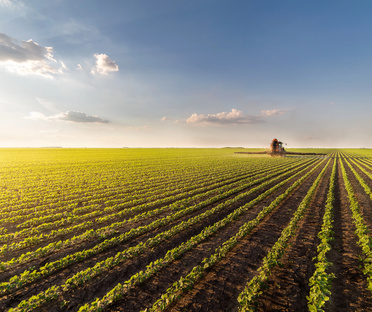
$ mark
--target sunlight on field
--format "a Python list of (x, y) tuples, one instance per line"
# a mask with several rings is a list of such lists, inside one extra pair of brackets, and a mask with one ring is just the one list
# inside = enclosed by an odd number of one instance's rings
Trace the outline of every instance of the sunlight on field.
[[(240, 148), (200, 149), (0, 149), (0, 213), (0, 305), (10, 311), (31, 311), (38, 308), (48, 311), (98, 311), (101, 307), (113, 312), (119, 307), (139, 311), (159, 311), (171, 306), (178, 310), (192, 310), (203, 297), (194, 288), (205, 290), (212, 294), (203, 304), (216, 311), (221, 304), (226, 309), (258, 306), (261, 312), (268, 306), (276, 310), (286, 301), (295, 311), (300, 306), (321, 308), (329, 300), (318, 301), (324, 295), (332, 298), (332, 304), (344, 304), (351, 278), (347, 273), (338, 280), (337, 292), (333, 291), (331, 264), (338, 270), (345, 271), (345, 265), (359, 270), (353, 290), (360, 309), (368, 310), (372, 303), (367, 295), (372, 288), (371, 241), (367, 230), (372, 228), (372, 150), (318, 150), (328, 156), (316, 157), (271, 157), (267, 155), (234, 154)], [(350, 253), (367, 260), (361, 263), (338, 261)], [(229, 298), (220, 302), (222, 286), (229, 287)], [(301, 283), (309, 284), (310, 292), (300, 285), (294, 276), (301, 273)], [(358, 231), (343, 229), (341, 224), (354, 224)], [(337, 258), (327, 251), (333, 248), (342, 250)], [(289, 289), (296, 289), (300, 296), (290, 299)], [(296, 152), (314, 152), (314, 149), (296, 149)], [(342, 236), (349, 239), (346, 244), (337, 238)], [(226, 277), (234, 282), (225, 286)], [(282, 280), (290, 281), (277, 289)], [(280, 290), (281, 296), (272, 296)], [(322, 283), (322, 294), (318, 283)]]

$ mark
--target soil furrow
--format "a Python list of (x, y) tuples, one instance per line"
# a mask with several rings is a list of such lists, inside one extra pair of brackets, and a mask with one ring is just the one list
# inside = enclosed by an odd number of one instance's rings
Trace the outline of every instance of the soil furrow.
[(332, 161), (325, 173), (315, 195), (299, 225), (298, 233), (294, 238), (290, 240), (290, 246), (281, 261), (283, 266), (274, 268), (267, 284), (267, 287), (259, 298), (258, 303), (258, 311), (307, 311), (307, 301), (306, 296), (308, 296), (310, 287), (308, 286), (309, 278), (313, 275), (315, 268), (313, 259), (317, 254), (317, 247), (319, 243), (319, 239), (317, 236), (322, 226), (324, 210), (333, 163)]
[[(136, 238), (112, 248), (106, 251), (79, 263), (75, 264), (57, 272), (39, 282), (36, 282), (13, 293), (0, 300), (0, 305), (5, 306), (15, 306), (21, 301), (32, 295), (35, 295), (42, 291), (47, 289), (52, 280), (54, 285), (60, 285), (65, 280), (74, 274), (91, 266), (98, 262), (115, 255), (117, 252), (122, 251), (129, 247), (137, 244), (157, 235), (159, 233), (169, 229), (177, 224), (203, 212), (238, 194), (236, 194), (184, 217), (165, 226), (142, 235)], [(165, 247), (161, 246), (155, 255), (140, 256), (146, 260), (133, 260), (140, 264), (134, 266), (135, 268), (139, 267), (140, 269), (144, 267), (150, 262), (154, 260), (159, 256), (164, 255), (169, 248), (172, 248), (187, 239), (198, 233), (205, 227), (223, 218), (230, 212), (254, 198), (266, 190), (274, 184), (272, 182), (270, 185), (238, 202), (238, 203), (215, 215), (211, 216), (201, 223), (191, 227), (185, 232), (181, 234), (182, 238), (175, 239)], [(46, 260), (49, 262), (76, 251), (76, 247), (66, 249), (45, 259), (39, 259), (31, 263), (36, 266), (40, 265), (40, 262), (45, 264)], [(94, 246), (97, 242), (90, 242), (79, 247), (79, 250), (90, 248)], [(136, 227), (140, 224), (136, 223), (131, 226)]]
[(362, 254), (361, 248), (357, 244), (357, 238), (355, 233), (355, 227), (353, 223), (348, 197), (340, 170), (338, 170), (338, 179), (336, 185), (336, 191), (334, 213), (334, 236), (335, 240), (331, 243), (332, 249), (328, 252), (327, 257), (333, 264), (330, 271), (334, 273), (336, 277), (333, 281), (332, 286), (330, 300), (325, 304), (325, 309), (330, 312), (349, 311), (372, 311), (372, 304), (371, 295), (367, 288), (366, 279), (361, 270), (361, 263), (357, 256)]
[[(100, 277), (83, 287), (87, 291), (84, 297), (85, 301), (93, 300), (96, 297), (103, 297), (116, 283), (126, 281), (134, 274), (141, 270), (144, 270), (149, 263), (165, 256), (166, 252), (184, 242), (200, 232), (206, 227), (222, 219), (234, 210), (247, 203), (269, 188), (273, 186), (272, 182), (271, 184), (262, 190), (251, 195), (222, 211), (193, 226), (189, 227), (187, 231), (182, 232), (156, 247), (153, 247), (151, 252), (145, 254), (135, 259), (126, 262), (107, 273), (106, 277)], [(195, 257), (200, 260), (204, 259), (204, 254), (208, 255), (222, 242), (235, 233), (236, 229), (244, 222), (241, 219), (238, 225), (235, 224), (228, 226), (222, 232), (215, 235), (203, 245), (206, 249), (197, 247), (188, 254), (191, 259), (181, 261), (187, 264), (187, 269), (192, 268), (195, 264)], [(159, 278), (169, 277), (169, 272), (176, 272), (177, 275), (181, 270), (180, 264), (176, 263), (167, 268), (163, 271), (159, 272)], [(76, 296), (75, 292), (71, 292), (63, 296), (63, 299), (70, 302), (69, 306), (73, 312), (74, 302), (82, 302)], [(139, 298), (143, 292), (136, 292), (134, 301), (136, 305), (144, 303)], [(265, 199), (251, 214), (256, 215), (262, 206), (266, 204), (269, 199)], [(47, 307), (46, 310), (51, 309), (58, 312), (58, 303)], [(162, 291), (165, 291), (164, 286), (169, 284), (162, 283)], [(277, 191), (276, 196), (280, 194), (280, 191)], [(126, 309), (132, 310), (132, 307)], [(288, 185), (293, 182), (288, 182)]]
[(260, 266), (264, 257), (279, 237), (281, 232), (291, 219), (294, 212), (312, 184), (322, 168), (318, 168), (288, 199), (284, 201), (281, 206), (264, 220), (249, 236), (244, 239), (230, 252), (226, 258), (221, 261), (206, 274), (198, 284), (178, 302), (170, 310), (175, 311), (232, 311), (236, 310), (238, 306), (237, 297), (244, 287), (247, 281), (253, 277)]

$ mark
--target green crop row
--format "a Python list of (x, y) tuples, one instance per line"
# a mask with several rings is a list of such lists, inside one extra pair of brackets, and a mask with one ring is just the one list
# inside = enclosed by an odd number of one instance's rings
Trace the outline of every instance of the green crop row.
[[(48, 245), (21, 255), (18, 259), (14, 258), (12, 260), (5, 262), (0, 262), (0, 270), (4, 271), (19, 263), (23, 263), (30, 260), (44, 256), (59, 249), (69, 247), (95, 237), (98, 238), (105, 238), (110, 235), (115, 233), (116, 229), (129, 222), (134, 222), (154, 216), (167, 209), (168, 207), (165, 207), (143, 213), (117, 223), (113, 223), (97, 230), (88, 230), (84, 233), (62, 242), (62, 241), (53, 242)], [(287, 167), (271, 174), (231, 189), (230, 186), (225, 186), (221, 188), (222, 192), (218, 195), (210, 198), (205, 201), (200, 202), (200, 197), (196, 195), (195, 197), (188, 200), (189, 203), (197, 202), (198, 204), (191, 206), (192, 209), (183, 211), (195, 211), (220, 200), (226, 197), (242, 191), (247, 188), (271, 178), (281, 173), (289, 174), (298, 168), (292, 165), (292, 170), (288, 171)], [(17, 247), (25, 247), (21, 244), (28, 244), (40, 242), (44, 239), (55, 237), (59, 234), (62, 235), (68, 233), (71, 228), (67, 228), (52, 232), (49, 237), (47, 235), (34, 237), (30, 240), (3, 246), (0, 250), (4, 253), (10, 250), (16, 250)], [(184, 201), (182, 204), (173, 203), (169, 207), (172, 211), (186, 208), (186, 204)], [(131, 212), (140, 211), (142, 210), (141, 206), (131, 208)], [(306, 163), (304, 163), (297, 167), (301, 168), (306, 165)], [(208, 196), (212, 194), (213, 190), (208, 192)], [(86, 228), (83, 224), (80, 228)], [(72, 227), (72, 231), (78, 228)], [(87, 223), (87, 225), (91, 226), (91, 223)]]
[[(90, 304), (86, 304), (79, 309), (79, 312), (97, 311), (101, 311), (106, 307), (119, 299), (132, 287), (144, 281), (150, 277), (155, 273), (176, 259), (177, 259), (184, 253), (189, 250), (201, 241), (213, 234), (219, 229), (232, 222), (238, 218), (242, 213), (269, 195), (264, 193), (259, 196), (254, 200), (247, 204), (237, 209), (232, 213), (228, 215), (225, 219), (221, 220), (213, 225), (206, 228), (199, 234), (195, 236), (185, 243), (184, 243), (170, 251), (167, 254), (163, 259), (159, 259), (153, 263), (150, 264), (145, 271), (141, 271), (134, 275), (127, 281), (122, 284), (120, 283), (110, 291), (101, 299), (99, 298)], [(203, 268), (206, 269), (224, 257), (231, 248), (237, 244), (236, 236), (225, 242), (221, 247), (217, 248), (216, 253), (210, 257), (203, 260)], [(177, 299), (176, 295), (165, 294), (168, 303), (171, 303), (172, 299)], [(293, 184), (301, 183), (309, 175), (307, 174)], [(239, 230), (237, 235), (244, 231), (244, 224)], [(286, 198), (284, 196), (279, 196), (280, 200), (277, 205)], [(200, 269), (195, 269), (198, 275), (200, 275)], [(273, 187), (274, 190), (278, 189), (278, 185)], [(269, 190), (271, 194), (274, 191)], [(294, 176), (285, 181), (285, 183), (290, 179)], [(317, 166), (316, 167), (309, 172), (312, 172)], [(283, 181), (280, 186), (284, 184)], [(259, 219), (262, 220), (264, 216)]]
[(335, 186), (337, 161), (335, 161), (333, 166), (328, 190), (322, 227), (318, 235), (320, 242), (317, 248), (318, 255), (313, 259), (316, 260), (315, 266), (316, 268), (312, 276), (309, 281), (310, 291), (307, 297), (309, 312), (324, 311), (323, 306), (329, 300), (329, 296), (331, 293), (331, 289), (332, 281), (335, 277), (333, 273), (328, 273), (327, 271), (332, 264), (332, 263), (327, 260), (327, 252), (332, 249), (330, 243), (333, 239), (333, 215), (335, 196)]
[(368, 288), (372, 292), (372, 239), (370, 235), (370, 231), (364, 221), (357, 199), (355, 195), (354, 190), (350, 182), (348, 177), (342, 160), (340, 160), (340, 164), (343, 178), (346, 190), (347, 190), (353, 221), (356, 227), (356, 231), (355, 232), (358, 238), (358, 244), (362, 249), (363, 255), (362, 260), (364, 265), (364, 269), (363, 271), (367, 278)]
[(318, 187), (331, 160), (330, 158), (326, 165), (322, 170), (310, 188), (294, 214), (289, 224), (282, 232), (280, 237), (263, 260), (263, 265), (258, 270), (259, 274), (252, 278), (247, 284), (245, 288), (238, 297), (238, 301), (242, 307), (238, 308), (240, 312), (247, 311), (253, 311), (256, 307), (258, 298), (262, 293), (262, 289), (269, 277), (273, 268), (278, 265), (280, 260), (285, 252), (289, 239), (295, 235), (298, 225), (299, 220), (303, 217), (308, 206), (314, 197)]
[[(254, 228), (261, 223), (265, 216), (274, 211), (285, 199), (289, 197), (292, 192), (297, 188), (321, 165), (322, 161), (321, 161), (302, 177), (296, 181), (266, 207), (263, 208), (255, 219), (248, 222), (241, 226), (236, 235), (232, 237), (215, 250), (213, 254), (202, 261), (202, 265), (195, 266), (187, 276), (181, 278), (176, 282), (153, 304), (152, 308), (144, 310), (147, 311), (164, 311), (173, 303), (177, 300), (183, 292), (193, 288), (193, 286), (204, 274), (205, 270), (213, 266), (218, 262), (242, 239), (251, 233)], [(252, 202), (238, 209), (246, 210), (247, 208), (257, 203)], [(234, 214), (230, 216), (234, 218)]]
[[(32, 214), (24, 215), (20, 215), (16, 212), (16, 216), (0, 219), (0, 223), (13, 223), (26, 218), (27, 220), (17, 226), (17, 228), (23, 228), (32, 227), (32, 229), (37, 225), (46, 222), (57, 220), (55, 226), (56, 227), (66, 224), (70, 224), (75, 222), (107, 213), (109, 209), (101, 209), (97, 210), (97, 208), (102, 208), (94, 202), (103, 202), (95, 193), (94, 199), (89, 197), (79, 198), (79, 202), (91, 202), (88, 206), (78, 208), (68, 209), (62, 213), (58, 210), (67, 209), (63, 206), (55, 209), (45, 209), (37, 212), (37, 216), (32, 217)], [(203, 180), (208, 184), (209, 178), (208, 180), (209, 175), (205, 178), (204, 177), (195, 180), (195, 176), (191, 176), (180, 181), (162, 181), (160, 184), (160, 189), (156, 188), (155, 185), (148, 183), (147, 193), (141, 194), (132, 194), (123, 198), (123, 193), (115, 202), (103, 193), (105, 205), (109, 204), (113, 205), (115, 203), (122, 202), (126, 203), (126, 207), (146, 203), (144, 202), (156, 201), (161, 198), (173, 195), (200, 187)], [(85, 209), (87, 212), (94, 211), (89, 215), (77, 216), (78, 213), (84, 212)], [(122, 209), (123, 205), (119, 205), (115, 204), (116, 210)], [(166, 185), (173, 185), (172, 190), (167, 190)], [(73, 207), (70, 200), (68, 207)], [(173, 187), (177, 184), (177, 188)]]
[[(164, 187), (176, 190), (178, 185), (186, 180), (192, 180), (197, 181), (202, 177), (199, 173), (196, 177), (195, 172), (182, 170), (182, 168), (173, 168), (173, 172), (169, 173), (165, 170), (161, 175), (158, 175), (158, 168), (152, 168), (153, 175), (148, 168), (146, 174), (146, 183), (139, 185), (141, 179), (136, 171), (127, 172), (119, 171), (121, 174), (113, 174), (114, 168), (117, 172), (123, 166), (118, 164), (114, 167), (108, 166), (105, 163), (104, 168), (109, 168), (108, 172), (93, 165), (89, 165), (88, 170), (84, 170), (82, 175), (80, 168), (73, 168), (66, 177), (67, 172), (54, 173), (55, 178), (50, 182), (52, 172), (48, 172), (47, 168), (43, 168), (43, 176), (33, 181), (35, 185), (30, 180), (40, 172), (33, 170), (32, 174), (13, 184), (16, 189), (14, 201), (5, 195), (10, 191), (1, 193), (6, 207), (0, 209), (3, 218), (7, 218), (7, 213), (20, 218), (26, 213), (24, 217), (31, 218), (33, 213), (40, 214), (41, 210), (48, 209), (55, 204), (62, 204), (66, 207), (73, 203), (81, 201), (85, 202), (92, 201), (108, 201), (113, 188), (118, 188), (114, 194), (116, 198), (122, 198), (124, 194), (137, 194), (139, 199), (143, 193), (140, 188), (160, 192), (164, 191)], [(203, 170), (203, 176), (207, 180), (217, 174), (230, 171), (227, 165), (215, 168), (204, 168), (210, 170)], [(84, 188), (77, 187), (76, 183), (64, 185), (63, 181), (69, 181), (68, 176), (75, 175), (81, 181)], [(25, 200), (31, 204), (32, 208), (25, 208), (25, 211), (18, 205)], [(9, 184), (12, 174), (7, 171), (6, 179), (2, 178), (2, 182)], [(49, 183), (44, 188), (41, 181), (49, 179)], [(100, 172), (97, 180), (97, 169), (105, 173), (105, 179)], [(18, 176), (25, 176), (24, 167)], [(235, 173), (239, 170), (243, 171), (244, 168), (235, 168)], [(33, 195), (28, 192), (25, 193), (26, 189), (32, 191)], [(63, 189), (57, 186), (63, 185)], [(7, 191), (12, 188), (6, 187)], [(110, 178), (115, 175), (115, 179)], [(164, 165), (158, 167), (161, 169)], [(108, 185), (106, 181), (110, 181)], [(57, 187), (56, 191), (52, 191)], [(94, 193), (94, 197), (90, 196)], [(29, 212), (31, 215), (27, 216)]]
[[(28, 230), (23, 230), (19, 232), (3, 235), (8, 240), (15, 237), (21, 236), (21, 232), (24, 236), (27, 233), (40, 233), (39, 235), (36, 234), (30, 237), (27, 237), (22, 241), (0, 247), (0, 254), (4, 254), (33, 245), (37, 244), (45, 240), (53, 238), (70, 233), (79, 229), (84, 229), (90, 227), (95, 223), (97, 224), (120, 218), (142, 212), (142, 217), (133, 218), (119, 222), (113, 223), (103, 229), (97, 230), (101, 233), (112, 233), (113, 229), (117, 228), (128, 222), (138, 221), (140, 218), (153, 216), (162, 212), (168, 209), (170, 205), (152, 211), (147, 213), (143, 212), (151, 208), (176, 201), (177, 199), (191, 196), (200, 192), (206, 192), (203, 194), (194, 196), (188, 200), (179, 200), (171, 206), (174, 206), (177, 202), (184, 205), (186, 201), (191, 201), (200, 200), (200, 198), (210, 196), (214, 189), (217, 188), (216, 193), (220, 185), (225, 185), (225, 182), (221, 182), (208, 187), (204, 187), (200, 188), (196, 191), (183, 193), (178, 196), (174, 196), (168, 197), (164, 200), (159, 200), (152, 202), (125, 209), (119, 213), (112, 215), (97, 218), (94, 223), (91, 221), (87, 221), (81, 224), (67, 228), (62, 228), (58, 230), (55, 230), (48, 234), (44, 234), (40, 232), (49, 228), (63, 227), (62, 226), (86, 219), (88, 217), (93, 217), (105, 213), (98, 210), (99, 206), (96, 205), (92, 207), (97, 210), (89, 215), (79, 216), (71, 216), (65, 219), (59, 220), (53, 223), (46, 223)], [(205, 191), (212, 188), (212, 192)]]
[[(62, 286), (54, 288), (53, 292), (49, 292), (47, 297), (39, 295), (40, 300), (39, 305), (51, 299), (72, 287), (82, 284), (105, 271), (109, 270), (114, 266), (131, 257), (136, 256), (163, 241), (171, 237), (177, 233), (190, 227), (190, 225), (197, 223), (209, 216), (222, 210), (249, 195), (261, 189), (279, 179), (283, 176), (291, 172), (287, 172), (282, 175), (262, 183), (249, 191), (218, 205), (207, 211), (180, 224), (165, 232), (158, 234), (156, 237), (148, 239), (146, 243), (141, 243), (122, 252), (118, 253), (115, 257), (107, 259), (98, 263), (93, 267), (76, 274), (65, 282)], [(147, 226), (140, 227), (132, 230), (117, 238), (112, 239), (104, 245), (100, 244), (91, 250), (83, 251), (82, 258), (87, 254), (90, 256), (92, 252), (97, 253), (98, 247), (106, 249), (111, 246), (112, 242), (118, 243), (122, 241), (126, 238), (136, 236), (164, 224), (168, 224), (170, 221), (180, 217), (192, 211), (194, 206), (180, 211), (173, 215), (158, 220)], [(293, 175), (286, 180), (276, 185), (271, 189), (260, 195), (259, 200), (261, 200), (272, 192), (280, 187), (289, 180), (293, 178), (309, 168), (307, 167)], [(11, 311), (29, 311), (31, 305), (35, 305), (35, 296), (26, 301), (23, 301), (17, 308)], [(35, 271), (28, 275), (32, 278), (40, 272)], [(47, 293), (43, 292), (44, 296)], [(28, 281), (30, 281), (29, 276)]]
[[(170, 203), (176, 199), (193, 196), (193, 195), (206, 190), (214, 188), (219, 184), (211, 183), (208, 179), (203, 183), (194, 180), (189, 181), (192, 182), (192, 186), (181, 188), (182, 184), (178, 186), (178, 195), (168, 197), (168, 200), (158, 200), (154, 199), (153, 203), (151, 198), (145, 196), (145, 199), (137, 201), (131, 200), (126, 197), (126, 203), (120, 204), (105, 208), (100, 214), (105, 214), (116, 210), (125, 209), (117, 213), (102, 217), (96, 219), (96, 222), (101, 223), (117, 219), (132, 213), (134, 209), (139, 211), (139, 206), (129, 210), (124, 208), (141, 204), (143, 209), (150, 209), (151, 207), (155, 207), (161, 204)], [(61, 220), (56, 221), (53, 223), (45, 223), (38, 226), (12, 233), (0, 235), (0, 241), (4, 242), (9, 240), (28, 235), (35, 235), (39, 234), (43, 231), (50, 229), (64, 226), (87, 218), (96, 216), (98, 212), (93, 212), (93, 215), (87, 216), (77, 216), (71, 215)], [(271, 165), (269, 168), (253, 170), (248, 174), (240, 174), (235, 173), (234, 177), (227, 180), (223, 178), (218, 178), (221, 185), (225, 182), (226, 184), (242, 179), (247, 176), (254, 175), (254, 173), (264, 173), (272, 169)], [(92, 205), (73, 209), (84, 209), (88, 211), (95, 210), (95, 209), (100, 210), (98, 205)], [(14, 250), (14, 243), (12, 248), (6, 247), (2, 250)], [(65, 234), (69, 232), (65, 229), (61, 232)], [(48, 214), (52, 213), (49, 211), (44, 211), (44, 213)], [(292, 163), (288, 163), (283, 166), (284, 168)], [(18, 243), (17, 246), (23, 246), (23, 243)], [(166, 195), (172, 195), (170, 194), (163, 194), (163, 198)], [(52, 235), (44, 235), (49, 238)], [(281, 166), (278, 166), (278, 170)], [(71, 227), (72, 229), (76, 227)]]
[[(346, 160), (345, 161), (345, 162), (351, 170), (357, 179), (361, 186), (362, 186), (366, 193), (371, 199), (372, 201), (372, 191), (364, 180), (356, 171), (350, 163)], [(371, 174), (364, 169), (357, 163), (353, 160), (352, 161), (354, 165), (355, 165), (372, 180), (372, 174)]]

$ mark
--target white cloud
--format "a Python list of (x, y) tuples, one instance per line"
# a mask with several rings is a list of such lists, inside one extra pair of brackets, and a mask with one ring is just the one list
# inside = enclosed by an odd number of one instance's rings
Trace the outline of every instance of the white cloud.
[(166, 116), (165, 115), (162, 119), (162, 121), (166, 121), (171, 119)]
[(29, 116), (25, 117), (26, 119), (39, 120), (48, 120), (48, 117), (43, 114), (39, 112), (31, 112), (30, 111)]
[(9, 0), (0, 0), (0, 5), (4, 7), (11, 7), (13, 5), (11, 1)]
[(261, 111), (261, 115), (266, 116), (281, 115), (285, 113), (286, 109), (276, 109), (272, 110), (263, 110)]
[(54, 115), (50, 116), (46, 116), (43, 114), (39, 112), (30, 112), (30, 116), (26, 117), (27, 119), (38, 120), (43, 120), (62, 121), (78, 123), (109, 123), (109, 121), (102, 118), (98, 116), (92, 115), (88, 115), (82, 112), (76, 111), (66, 111), (68, 112), (61, 113)]
[(67, 69), (65, 65), (62, 61), (58, 61), (54, 59), (52, 47), (44, 47), (35, 42), (31, 39), (27, 41), (22, 41), (19, 43), (14, 39), (0, 32), (0, 66), (12, 72), (23, 75), (38, 75), (49, 78), (52, 78), (54, 74), (62, 73)]
[(16, 0), (0, 0), (0, 6), (4, 7), (9, 8), (24, 7), (24, 3), (22, 1)]
[(110, 72), (114, 72), (119, 71), (119, 68), (117, 64), (109, 58), (109, 56), (105, 54), (94, 54), (94, 55), (96, 59), (96, 64), (94, 68), (92, 69), (91, 73), (94, 74), (99, 74), (106, 75)]
[(239, 111), (233, 108), (232, 111), (227, 113), (228, 112), (223, 112), (215, 114), (210, 114), (206, 115), (202, 114), (199, 115), (195, 113), (190, 116), (186, 121), (188, 123), (211, 124), (221, 125), (228, 124), (249, 124), (258, 123), (262, 122), (257, 116), (244, 115), (242, 111)]

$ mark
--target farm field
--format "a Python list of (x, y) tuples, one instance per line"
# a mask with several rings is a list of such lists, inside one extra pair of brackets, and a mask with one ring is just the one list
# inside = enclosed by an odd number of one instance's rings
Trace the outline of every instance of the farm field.
[(242, 149), (0, 149), (0, 311), (320, 311), (372, 311), (372, 241), (370, 231), (372, 227), (372, 149), (319, 150), (328, 156), (297, 156), (277, 157), (233, 154)]

